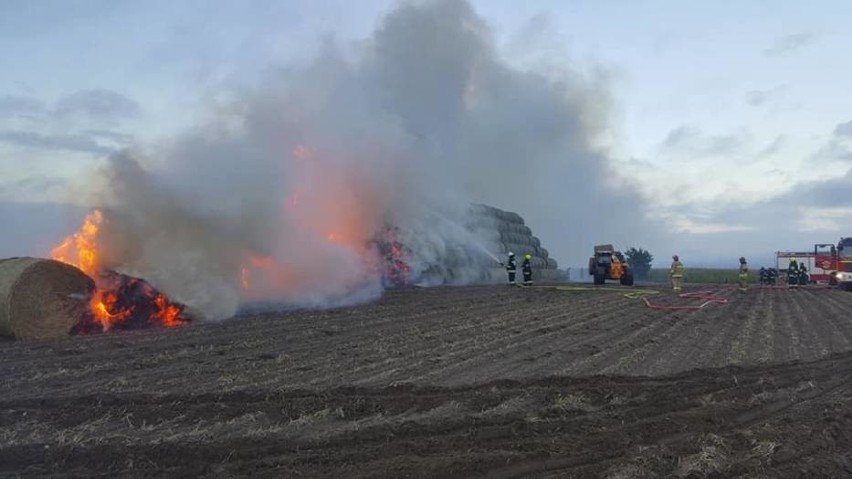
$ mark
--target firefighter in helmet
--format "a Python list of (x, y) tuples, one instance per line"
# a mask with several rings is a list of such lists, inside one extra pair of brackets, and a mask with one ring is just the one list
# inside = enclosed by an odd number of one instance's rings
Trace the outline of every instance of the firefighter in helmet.
[(674, 292), (680, 292), (682, 287), (683, 276), (684, 270), (684, 265), (680, 261), (678, 255), (672, 255), (672, 262), (670, 270), (670, 275), (672, 286)]
[(510, 286), (516, 286), (516, 261), (514, 252), (508, 252), (508, 260), (505, 266), (506, 270), (508, 274), (508, 281)]
[(798, 263), (795, 257), (791, 257), (788, 264), (787, 273), (787, 281), (788, 287), (793, 287), (798, 285), (800, 276)]
[(530, 254), (526, 254), (522, 263), (523, 282), (524, 286), (532, 286), (533, 282), (532, 277), (532, 272), (531, 261), (532, 257)]
[(739, 260), (740, 264), (738, 274), (738, 288), (741, 293), (746, 292), (748, 287), (748, 267), (747, 262), (745, 257), (740, 257)]

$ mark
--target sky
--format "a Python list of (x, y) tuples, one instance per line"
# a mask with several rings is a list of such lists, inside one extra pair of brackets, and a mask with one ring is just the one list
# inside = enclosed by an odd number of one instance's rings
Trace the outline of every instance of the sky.
[[(776, 250), (802, 250), (852, 234), (852, 64), (843, 58), (852, 38), (846, 19), (852, 18), (852, 3), (839, 1), (741, 1), (737, 2), (623, 1), (472, 0), (470, 4), (487, 26), (501, 60), (520, 71), (570, 70), (608, 92), (599, 104), (606, 117), (594, 142), (608, 159), (613, 183), (628, 182), (640, 192), (644, 215), (658, 234), (642, 236), (645, 243), (620, 245), (647, 247), (663, 265), (671, 253), (679, 253), (688, 265), (734, 265), (741, 254), (769, 265)], [(4, 59), (0, 81), (0, 220), (13, 226), (0, 242), (0, 255), (34, 254), (79, 222), (79, 211), (70, 205), (83, 204), (88, 183), (107, 155), (129, 145), (152, 149), (198, 124), (222, 104), (262, 81), (270, 70), (307, 65), (330, 40), (355, 53), (398, 2), (389, 0), (262, 0), (250, 1), (6, 0), (0, 3), (0, 58)], [(578, 263), (588, 252), (561, 251), (556, 233), (542, 239), (564, 266)]]

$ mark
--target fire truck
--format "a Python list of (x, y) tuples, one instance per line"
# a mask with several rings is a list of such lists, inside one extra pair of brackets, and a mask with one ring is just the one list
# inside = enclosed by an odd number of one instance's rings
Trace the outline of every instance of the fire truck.
[(830, 272), (829, 284), (836, 284), (846, 291), (852, 291), (852, 237), (841, 238), (836, 247), (833, 245), (815, 245), (815, 252), (819, 251), (819, 247), (822, 247), (823, 253), (818, 256), (818, 266)]
[(778, 271), (785, 272), (790, 260), (794, 258), (798, 263), (804, 264), (808, 271), (810, 283), (826, 283), (832, 285), (837, 285), (846, 290), (852, 291), (852, 237), (841, 238), (837, 244), (815, 244), (813, 251), (804, 252), (780, 251), (776, 253), (776, 266)]

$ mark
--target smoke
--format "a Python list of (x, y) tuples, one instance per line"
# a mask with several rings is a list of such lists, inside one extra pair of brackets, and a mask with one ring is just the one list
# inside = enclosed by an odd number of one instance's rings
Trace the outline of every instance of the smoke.
[(487, 26), (466, 1), (441, 0), (420, 4), (402, 4), (386, 16), (355, 58), (346, 55), (331, 41), (307, 68), (277, 71), (254, 90), (239, 92), (236, 99), (215, 109), (210, 119), (150, 157), (131, 150), (112, 156), (105, 172), (106, 185), (96, 203), (107, 211), (107, 265), (145, 278), (174, 298), (202, 311), (211, 319), (231, 316), (241, 300), (273, 300), (292, 305), (327, 305), (370, 300), (382, 292), (380, 252), (369, 243), (389, 225), (405, 248), (412, 281), (428, 284), (469, 282), (480, 277), (483, 261), (492, 261), (464, 225), (470, 202), (481, 202), (520, 212), (553, 254), (575, 261), (586, 256), (593, 243), (636, 239), (644, 222), (637, 195), (612, 171), (610, 161), (593, 146), (605, 129), (608, 99), (601, 75), (586, 76), (570, 70), (541, 72), (512, 68), (499, 56)]

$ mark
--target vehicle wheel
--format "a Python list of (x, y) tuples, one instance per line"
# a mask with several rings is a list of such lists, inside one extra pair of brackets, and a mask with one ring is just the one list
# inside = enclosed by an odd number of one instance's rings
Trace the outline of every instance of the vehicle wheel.
[(629, 286), (633, 286), (634, 284), (634, 277), (632, 273), (627, 273), (620, 278), (620, 282), (622, 285)]
[(594, 284), (597, 285), (601, 285), (605, 284), (605, 275), (597, 273), (594, 276)]
[(829, 276), (829, 285), (834, 286), (836, 286), (838, 283), (836, 276), (834, 271), (832, 271)]
[(852, 283), (848, 282), (840, 284), (840, 289), (843, 289), (841, 290), (852, 292)]

